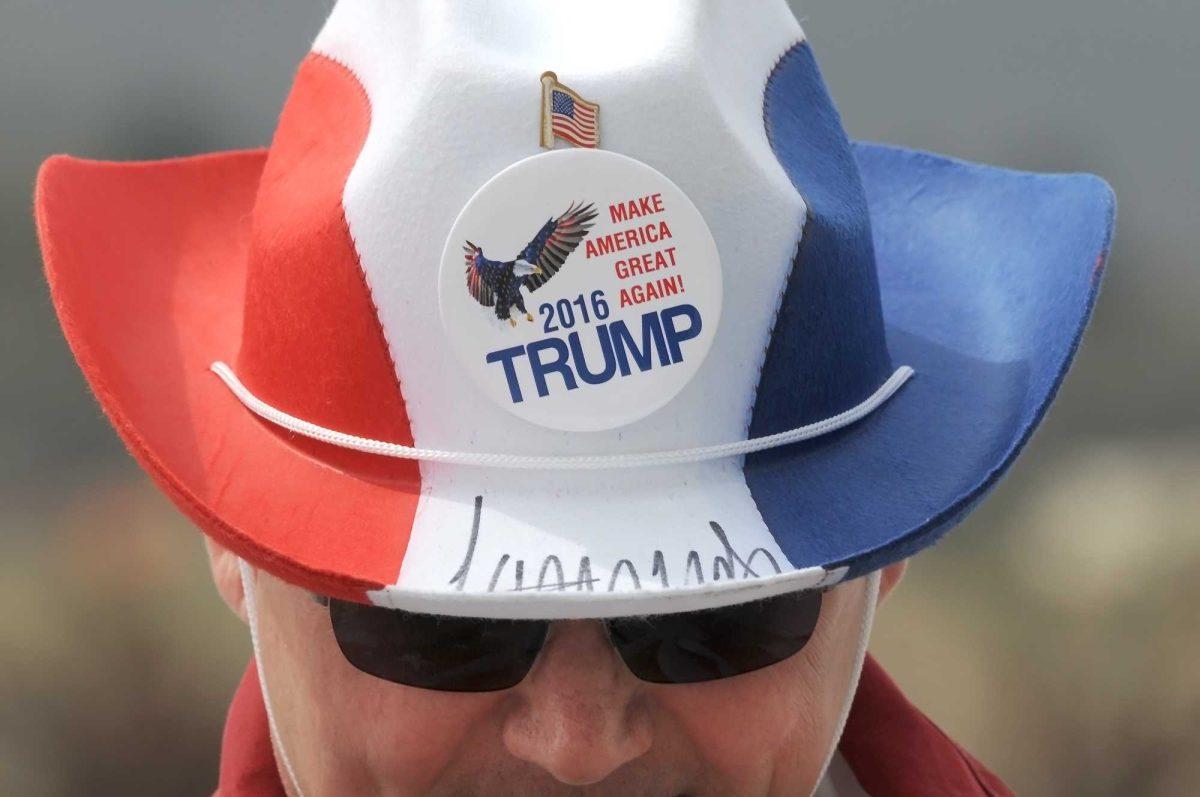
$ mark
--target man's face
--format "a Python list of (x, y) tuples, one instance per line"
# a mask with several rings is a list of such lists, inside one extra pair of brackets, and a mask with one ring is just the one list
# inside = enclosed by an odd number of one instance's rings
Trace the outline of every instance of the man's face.
[[(261, 661), (279, 734), (306, 797), (340, 794), (373, 795), (696, 795), (807, 795), (815, 787), (849, 694), (870, 593), (864, 578), (841, 585), (827, 593), (815, 634), (803, 651), (779, 664), (738, 677), (692, 685), (657, 685), (636, 680), (610, 645), (601, 624), (592, 620), (554, 623), (533, 669), (518, 686), (502, 692), (469, 694), (436, 692), (392, 684), (357, 671), (344, 659), (334, 639), (327, 610), (301, 590), (258, 570), (249, 577), (258, 611)], [(213, 566), (223, 595), (238, 609), (242, 595), (230, 582), (229, 567)]]

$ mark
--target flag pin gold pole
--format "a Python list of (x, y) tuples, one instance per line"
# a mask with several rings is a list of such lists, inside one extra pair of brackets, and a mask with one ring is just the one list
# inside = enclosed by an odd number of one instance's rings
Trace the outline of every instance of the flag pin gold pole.
[(553, 90), (558, 81), (556, 73), (552, 71), (547, 71), (542, 74), (540, 79), (542, 90), (540, 147), (547, 149), (554, 149), (554, 136), (552, 126), (552, 106)]

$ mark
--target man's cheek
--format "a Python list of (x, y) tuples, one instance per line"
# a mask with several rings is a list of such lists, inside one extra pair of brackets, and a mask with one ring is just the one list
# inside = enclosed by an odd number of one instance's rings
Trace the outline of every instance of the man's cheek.
[(466, 747), (466, 737), (487, 724), (497, 696), (442, 693), (402, 686), (362, 673), (347, 662), (334, 639), (327, 610), (294, 589), (272, 579), (263, 579), (261, 645), (281, 733), (301, 770), (334, 788), (372, 791), (375, 784), (430, 785)]
[(833, 722), (823, 691), (831, 685), (816, 683), (813, 668), (799, 655), (777, 665), (739, 677), (681, 688), (657, 687), (652, 692), (664, 715), (687, 735), (706, 764), (719, 771), (727, 782), (743, 784), (772, 782), (772, 773), (782, 766), (800, 772), (819, 767), (825, 754)]
[(356, 758), (383, 783), (400, 783), (427, 789), (436, 784), (444, 773), (451, 771), (487, 744), (487, 736), (496, 737), (497, 695), (440, 693), (392, 684), (356, 671), (346, 665), (323, 695), (314, 696), (314, 700), (327, 702), (322, 708), (323, 715), (337, 716), (342, 728), (338, 739), (329, 739), (331, 744), (346, 748), (348, 758)]

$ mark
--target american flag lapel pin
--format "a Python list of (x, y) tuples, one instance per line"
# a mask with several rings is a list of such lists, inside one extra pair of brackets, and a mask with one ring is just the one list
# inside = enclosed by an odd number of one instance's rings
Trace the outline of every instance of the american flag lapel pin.
[(542, 101), (541, 147), (553, 150), (556, 138), (560, 138), (578, 147), (597, 148), (599, 143), (599, 105), (585, 100), (578, 93), (559, 82), (556, 74), (550, 70), (541, 75)]

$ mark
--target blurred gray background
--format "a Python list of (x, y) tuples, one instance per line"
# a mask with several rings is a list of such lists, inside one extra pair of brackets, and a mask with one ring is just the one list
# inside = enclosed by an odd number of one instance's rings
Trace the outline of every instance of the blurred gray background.
[[(1115, 186), (1121, 206), (1117, 240), (1094, 322), (1055, 408), (1008, 480), (952, 537), (914, 562), (906, 582), (880, 616), (872, 648), (914, 700), (1024, 795), (1188, 795), (1200, 780), (1200, 638), (1194, 607), (1200, 603), (1200, 416), (1200, 271), (1197, 267), (1200, 103), (1200, 4), (1193, 0), (911, 0), (902, 4), (807, 0), (795, 3), (851, 134), (1023, 169), (1098, 172)], [(329, 8), (326, 0), (167, 2), (147, 0), (0, 0), (0, 330), (0, 732), (0, 793), (16, 795), (208, 794), (214, 785), (223, 711), (250, 650), (244, 632), (210, 590), (199, 538), (141, 476), (96, 408), (57, 329), (43, 280), (31, 218), (31, 189), (38, 162), (56, 151), (108, 159), (145, 159), (267, 144), (292, 74)]]

